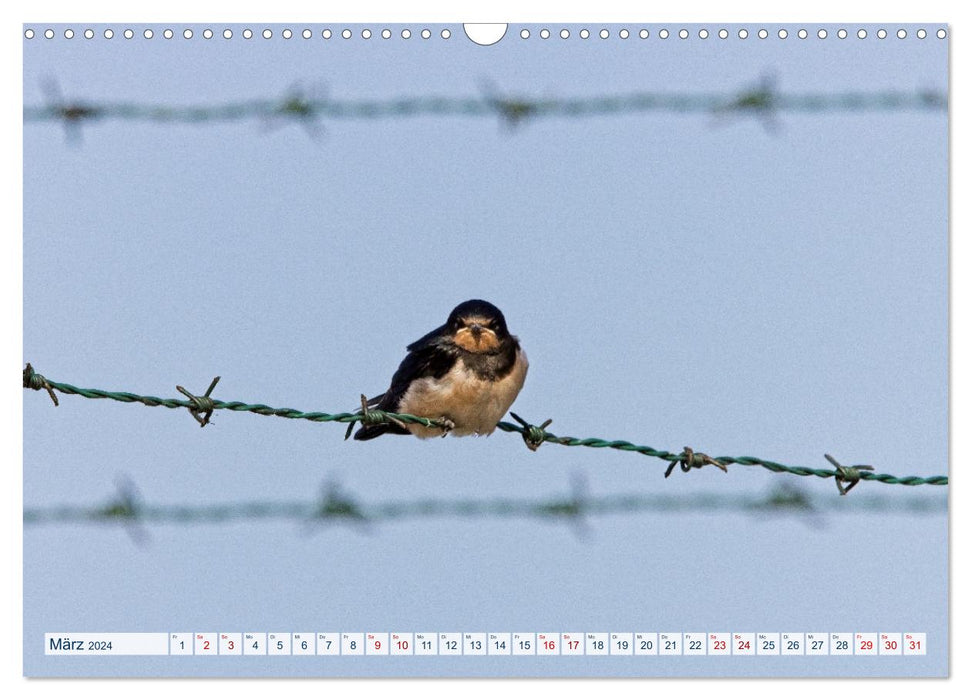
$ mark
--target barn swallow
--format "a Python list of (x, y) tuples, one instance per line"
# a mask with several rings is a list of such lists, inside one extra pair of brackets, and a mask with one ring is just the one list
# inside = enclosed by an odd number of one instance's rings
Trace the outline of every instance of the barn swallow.
[(407, 347), (408, 353), (392, 377), (390, 388), (386, 392), (367, 401), (368, 406), (395, 413), (405, 413), (445, 421), (446, 429), (415, 424), (389, 423), (363, 426), (354, 435), (355, 440), (368, 440), (386, 433), (414, 435), (425, 438), (451, 433), (458, 436), (491, 434), (514, 401), (523, 386), (528, 367), (527, 358), (516, 337), (510, 334), (503, 313), (489, 302), (473, 299), (460, 304), (452, 310), (445, 324), (433, 330)]

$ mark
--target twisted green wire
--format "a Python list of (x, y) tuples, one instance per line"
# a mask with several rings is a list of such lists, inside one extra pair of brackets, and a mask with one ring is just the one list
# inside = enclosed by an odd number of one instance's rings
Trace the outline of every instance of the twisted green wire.
[[(684, 471), (717, 461), (723, 465), (736, 464), (747, 466), (760, 466), (773, 472), (830, 479), (836, 478), (838, 482), (875, 481), (887, 484), (911, 485), (948, 485), (950, 479), (943, 475), (926, 477), (912, 476), (899, 477), (889, 474), (865, 471), (871, 467), (860, 465), (847, 466), (840, 469), (819, 469), (801, 466), (791, 466), (750, 456), (708, 458), (704, 455), (697, 455), (710, 461), (693, 463), (685, 452), (675, 453), (620, 440), (558, 436), (544, 429), (549, 421), (540, 426), (531, 425), (519, 419), (524, 424), (520, 426), (503, 421), (496, 424), (499, 431), (520, 433), (529, 448), (534, 450), (545, 441), (561, 445), (613, 449), (641, 454), (673, 463), (681, 462)], [(442, 427), (442, 421), (412, 415), (369, 409), (367, 415), (360, 412), (348, 413), (303, 412), (292, 408), (274, 408), (266, 405), (213, 399), (206, 396), (187, 399), (168, 399), (131, 393), (80, 388), (69, 384), (52, 381), (39, 374), (28, 364), (23, 373), (23, 388), (47, 391), (55, 402), (54, 390), (91, 399), (107, 399), (127, 403), (141, 403), (147, 406), (161, 406), (169, 408), (185, 408), (194, 414), (214, 410), (231, 410), (285, 418), (324, 422), (377, 424), (396, 420), (409, 424), (419, 424), (429, 427)]]
[[(635, 452), (667, 461), (679, 461), (685, 457), (685, 453), (674, 453), (638, 445), (622, 440), (606, 440), (598, 438), (589, 438), (561, 437), (542, 430), (541, 442), (551, 442), (567, 446), (582, 446), (598, 448), (607, 448)], [(816, 476), (822, 478), (834, 478), (842, 475), (836, 470), (783, 465), (779, 463), (750, 456), (733, 457), (724, 456), (712, 458), (723, 464), (738, 464), (748, 466), (760, 466), (777, 473), (787, 473), (802, 476)], [(915, 476), (898, 477), (888, 474), (862, 471), (855, 475), (861, 480), (874, 481), (890, 484), (915, 485), (948, 485), (948, 476), (921, 477)], [(499, 422), (496, 428), (508, 432), (517, 432), (526, 437), (529, 429), (505, 422)]]
[[(231, 410), (294, 419), (302, 419), (317, 422), (337, 422), (344, 423), (361, 422), (363, 417), (360, 412), (346, 413), (304, 412), (290, 408), (275, 408), (262, 404), (253, 404), (237, 401), (224, 401), (197, 396), (196, 400), (168, 399), (131, 393), (81, 388), (65, 383), (52, 381), (35, 372), (25, 372), (24, 387), (39, 390), (49, 387), (65, 394), (77, 395), (91, 399), (107, 399), (127, 403), (141, 403), (147, 406), (160, 406), (168, 408), (185, 408), (191, 411), (207, 410), (208, 403), (214, 410)], [(439, 421), (406, 414), (399, 414), (372, 410), (373, 422), (385, 422), (384, 418), (394, 418), (406, 423), (416, 423), (431, 427), (440, 427)]]

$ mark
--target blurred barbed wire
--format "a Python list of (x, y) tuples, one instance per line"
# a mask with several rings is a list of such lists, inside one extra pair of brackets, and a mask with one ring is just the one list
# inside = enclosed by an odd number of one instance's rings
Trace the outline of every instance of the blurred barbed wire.
[(683, 114), (710, 114), (718, 117), (751, 115), (759, 118), (768, 126), (774, 126), (780, 113), (948, 111), (948, 94), (935, 89), (794, 93), (779, 91), (773, 78), (763, 78), (756, 86), (733, 91), (706, 93), (646, 91), (576, 97), (548, 98), (502, 92), (489, 81), (481, 81), (480, 94), (464, 97), (424, 96), (377, 99), (356, 99), (322, 96), (297, 84), (280, 97), (234, 101), (224, 103), (172, 105), (89, 99), (67, 99), (53, 80), (45, 80), (46, 105), (25, 105), (23, 115), (25, 123), (59, 122), (72, 131), (82, 124), (109, 120), (194, 124), (255, 120), (289, 120), (313, 131), (322, 120), (373, 120), (421, 117), (448, 117), (497, 118), (510, 127), (541, 118), (575, 118), (656, 112)]
[(603, 495), (590, 495), (585, 477), (574, 475), (571, 493), (540, 498), (513, 498), (423, 499), (368, 502), (351, 495), (333, 479), (324, 483), (317, 499), (285, 501), (261, 500), (198, 505), (182, 504), (157, 505), (145, 503), (129, 478), (117, 479), (117, 494), (100, 505), (66, 505), (26, 508), (23, 515), (24, 526), (59, 524), (113, 524), (125, 526), (138, 543), (147, 539), (147, 526), (157, 524), (196, 525), (246, 521), (293, 521), (309, 527), (326, 524), (344, 524), (367, 530), (383, 522), (439, 518), (529, 518), (569, 524), (585, 534), (588, 519), (615, 515), (736, 513), (757, 516), (796, 517), (812, 527), (825, 527), (825, 514), (878, 513), (910, 516), (947, 514), (947, 496), (867, 496), (854, 499), (813, 495), (790, 484), (782, 484), (758, 496), (705, 493), (669, 495), (634, 493)]

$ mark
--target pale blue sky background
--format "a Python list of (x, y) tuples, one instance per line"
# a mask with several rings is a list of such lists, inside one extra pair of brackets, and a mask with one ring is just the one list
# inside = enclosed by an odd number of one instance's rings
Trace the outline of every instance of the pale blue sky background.
[[(219, 373), (218, 398), (333, 412), (352, 409), (359, 394), (383, 391), (408, 343), (442, 322), (455, 303), (478, 295), (499, 305), (531, 358), (530, 376), (513, 410), (562, 434), (626, 439), (674, 451), (687, 444), (712, 454), (747, 455), (824, 468), (823, 451), (897, 475), (947, 472), (947, 122), (943, 112), (783, 114), (775, 134), (754, 119), (659, 113), (532, 121), (511, 132), (496, 119), (427, 117), (376, 121), (326, 121), (315, 140), (296, 124), (249, 122), (197, 125), (102, 122), (85, 125), (76, 144), (55, 123), (24, 126), (24, 359), (53, 379), (93, 387), (175, 397), (175, 383), (201, 391)], [(378, 524), (368, 533), (338, 525), (307, 534), (295, 522), (152, 527), (145, 547), (110, 526), (31, 526), (24, 532), (25, 672), (31, 675), (570, 675), (939, 675), (946, 672), (946, 518), (942, 515), (828, 513), (820, 529), (796, 519), (719, 512), (595, 517), (584, 540), (563, 524), (529, 520), (421, 520)], [(293, 84), (317, 85), (332, 99), (479, 95), (485, 79), (512, 95), (578, 97), (638, 91), (740, 91), (772, 73), (781, 92), (946, 89), (947, 41), (887, 38), (815, 39), (778, 38), (745, 40), (657, 39), (597, 40), (520, 38), (517, 24), (495, 48), (474, 47), (453, 24), (451, 39), (369, 40), (315, 39), (204, 39), (143, 40), (104, 38), (24, 41), (24, 104), (42, 104), (44, 79), (55, 78), (68, 100), (203, 104), (282, 96)], [(59, 408), (32, 391), (24, 396), (24, 507), (103, 503), (120, 473), (129, 476), (147, 502), (207, 504), (257, 499), (310, 500), (328, 477), (365, 502), (421, 498), (546, 497), (569, 491), (571, 474), (585, 474), (591, 493), (764, 493), (786, 480), (817, 495), (836, 492), (832, 483), (742, 467), (662, 477), (665, 464), (636, 455), (546, 445), (533, 455), (507, 433), (484, 439), (342, 441), (344, 427), (223, 412), (203, 431), (183, 412), (64, 397)], [(927, 631), (927, 658), (617, 659), (47, 659), (39, 651), (43, 631)], [(947, 493), (867, 483), (848, 496)]]

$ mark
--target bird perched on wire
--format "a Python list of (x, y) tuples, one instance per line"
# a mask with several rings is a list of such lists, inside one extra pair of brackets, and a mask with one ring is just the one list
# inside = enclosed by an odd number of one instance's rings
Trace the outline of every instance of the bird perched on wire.
[(445, 324), (433, 330), (407, 347), (408, 353), (392, 377), (390, 388), (384, 393), (367, 401), (367, 406), (394, 413), (402, 413), (442, 420), (444, 428), (396, 422), (362, 426), (354, 435), (355, 440), (368, 440), (384, 434), (410, 434), (425, 438), (451, 433), (458, 436), (491, 434), (514, 401), (523, 386), (528, 367), (527, 358), (516, 337), (509, 333), (504, 316), (497, 307), (486, 301), (474, 299), (461, 303), (452, 310)]

